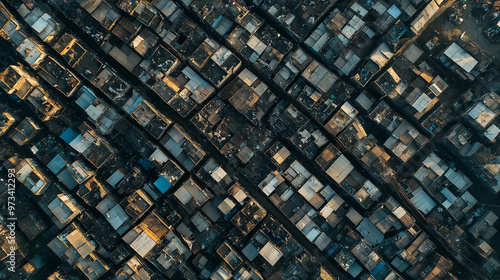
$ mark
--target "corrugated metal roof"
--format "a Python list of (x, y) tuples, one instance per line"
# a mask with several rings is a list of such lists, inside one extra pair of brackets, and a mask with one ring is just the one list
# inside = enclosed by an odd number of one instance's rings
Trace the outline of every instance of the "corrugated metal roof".
[(454, 43), (448, 47), (445, 51), (444, 54), (458, 65), (465, 71), (468, 73), (477, 65), (478, 61), (474, 58), (457, 44), (455, 43)]
[(419, 113), (422, 113), (427, 107), (431, 103), (432, 99), (427, 96), (426, 94), (422, 93), (421, 94), (417, 99), (412, 105)]
[(361, 222), (357, 228), (357, 229), (364, 238), (364, 241), (369, 245), (379, 244), (384, 238), (384, 236), (380, 230), (379, 230), (366, 218), (364, 218)]
[(269, 241), (259, 252), (260, 255), (273, 266), (278, 262), (283, 255), (273, 244)]
[(118, 183), (123, 179), (125, 175), (118, 170), (117, 170), (105, 181), (108, 183), (112, 186), (114, 187)]
[(325, 249), (330, 243), (331, 242), (331, 238), (329, 238), (323, 231), (318, 237), (314, 243), (321, 251)]
[(342, 182), (345, 178), (354, 168), (354, 167), (347, 158), (343, 155), (342, 155), (327, 169), (326, 173), (333, 179), (338, 183)]
[(500, 129), (495, 125), (491, 125), (487, 130), (485, 133), (485, 136), (491, 141), (492, 141), (497, 137), (500, 132)]
[(183, 187), (182, 187), (178, 189), (174, 194), (179, 200), (181, 203), (186, 204), (194, 197)]
[(424, 190), (420, 187), (418, 189), (413, 192), (413, 196), (411, 199), (411, 201), (415, 206), (418, 209), (425, 215), (429, 213), (436, 205), (436, 203), (431, 199), (429, 195), (426, 194)]
[(387, 11), (394, 19), (396, 19), (400, 16), (402, 12), (393, 4)]
[(156, 243), (144, 230), (130, 245), (141, 257), (145, 257), (150, 250), (156, 245)]

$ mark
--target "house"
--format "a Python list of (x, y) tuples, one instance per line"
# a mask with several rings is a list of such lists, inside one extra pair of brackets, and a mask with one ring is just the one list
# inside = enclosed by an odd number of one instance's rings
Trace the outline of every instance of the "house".
[(194, 141), (184, 130), (181, 126), (176, 124), (170, 128), (160, 142), (188, 171), (192, 170), (205, 156), (205, 151), (201, 147), (198, 142)]
[(9, 94), (14, 94), (21, 99), (25, 99), (39, 84), (35, 77), (31, 75), (24, 69), (18, 65), (10, 65), (4, 70), (0, 74), (0, 86)]
[(445, 49), (439, 57), (441, 61), (445, 66), (450, 68), (456, 75), (464, 80), (475, 80), (477, 76), (484, 72), (492, 60), (476, 45), (472, 41), (464, 42), (460, 41), (454, 42)]
[(89, 180), (94, 176), (95, 172), (87, 167), (83, 161), (77, 160), (72, 163), (65, 163), (58, 154), (49, 164), (53, 166), (63, 166), (60, 172), (56, 173), (57, 177), (63, 185), (65, 185), (68, 189), (72, 190), (78, 185), (84, 184), (88, 180)]
[(105, 1), (103, 0), (99, 1), (83, 0), (78, 2), (81, 6), (84, 9), (96, 20), (101, 23), (102, 26), (107, 29), (111, 29), (114, 25), (121, 17), (119, 13), (115, 8)]
[(477, 103), (467, 110), (465, 116), (469, 123), (473, 124), (476, 129), (480, 130), (485, 130), (500, 113), (500, 97), (497, 93), (493, 92), (489, 92), (480, 97)]
[(195, 175), (202, 180), (214, 193), (219, 194), (224, 194), (227, 192), (227, 188), (234, 182), (230, 174), (228, 174), (226, 170), (221, 166), (214, 161), (211, 157), (198, 171)]
[(63, 94), (67, 97), (69, 97), (75, 93), (81, 83), (80, 79), (71, 71), (67, 69), (60, 63), (51, 57), (47, 57), (47, 58), (40, 66), (37, 72), (46, 82), (53, 86)]
[(223, 36), (227, 35), (239, 22), (240, 18), (244, 17), (250, 13), (250, 9), (242, 0), (233, 1), (232, 5), (227, 5), (228, 2), (224, 0), (213, 1), (199, 0), (190, 1), (189, 6), (201, 16), (205, 22), (206, 22), (218, 33)]
[[(376, 89), (383, 94), (387, 95), (406, 111), (415, 116), (415, 118), (420, 119), (426, 114), (431, 111), (438, 102), (441, 94), (446, 93), (448, 88), (453, 89), (448, 84), (429, 64), (422, 50), (413, 43), (397, 59), (395, 63), (390, 67), (377, 79), (371, 84)], [(449, 116), (443, 113), (441, 122), (448, 122), (450, 118), (453, 114), (448, 109)], [(433, 128), (429, 129), (434, 133)], [(441, 128), (446, 124), (441, 124)]]
[(376, 122), (392, 134), (384, 141), (384, 146), (393, 152), (401, 161), (406, 162), (429, 141), (429, 140), (406, 120), (398, 114), (384, 101), (381, 101), (370, 113), (370, 117)]
[(15, 116), (8, 112), (2, 112), (2, 113), (0, 116), (0, 136), (4, 135), (13, 125), (16, 121)]
[(470, 227), (468, 231), (476, 238), (480, 238), (488, 241), (498, 232), (494, 226), (498, 220), (498, 216), (491, 211), (488, 210), (475, 221)]
[(262, 71), (267, 73), (271, 73), (276, 70), (278, 65), (292, 48), (293, 44), (285, 37), (280, 34), (275, 28), (268, 24), (263, 22), (263, 19), (259, 18), (252, 14), (248, 13), (238, 20), (238, 24), (227, 37), (226, 40), (239, 52), (243, 54), (246, 59), (253, 63)]
[(326, 129), (331, 133), (336, 136), (346, 127), (353, 121), (358, 112), (349, 102), (345, 102), (340, 108), (325, 125)]
[(168, 161), (163, 168), (158, 177), (153, 184), (160, 193), (161, 194), (157, 194), (156, 189), (154, 192), (152, 189), (149, 191), (147, 190), (151, 187), (145, 186), (145, 189), (152, 198), (158, 197), (167, 192), (172, 186), (176, 184), (184, 173), (185, 172), (172, 161)]
[(107, 196), (97, 204), (95, 208), (102, 214), (113, 228), (118, 234), (122, 235), (130, 228), (132, 224), (132, 220), (130, 216), (125, 212), (123, 208), (120, 204), (115, 202), (115, 199), (111, 196)]
[(123, 264), (115, 274), (117, 278), (122, 279), (134, 279), (143, 280), (154, 279), (154, 277), (159, 277), (155, 271), (146, 263), (137, 256), (133, 256), (127, 261)]
[(99, 181), (97, 178), (94, 177), (88, 181), (77, 190), (77, 195), (85, 201), (89, 206), (94, 207), (103, 199), (110, 194), (110, 190), (108, 186), (104, 183)]
[(38, 202), (40, 206), (56, 225), (60, 230), (73, 221), (75, 217), (79, 215), (84, 209), (75, 201), (73, 197), (64, 190), (59, 186), (59, 185), (55, 184), (43, 194)]
[(341, 143), (347, 147), (355, 156), (360, 157), (361, 161), (368, 167), (372, 168), (375, 171), (376, 175), (386, 182), (390, 182), (394, 175), (391, 156), (387, 153), (383, 147), (379, 146), (378, 142), (374, 135), (368, 134), (364, 127), (368, 128), (367, 124), (362, 123), (359, 118), (355, 118), (353, 122), (348, 126), (344, 130), (338, 137)]
[(177, 69), (169, 75), (164, 77), (163, 81), (175, 94), (169, 99), (164, 99), (171, 107), (181, 115), (185, 117), (193, 110), (201, 104), (215, 92), (215, 88), (208, 83), (188, 66), (187, 66), (182, 69)]
[(52, 183), (52, 181), (48, 175), (38, 164), (34, 159), (23, 159), (20, 163), (16, 165), (15, 169), (17, 180), (23, 184), (29, 189), (36, 195), (42, 195)]
[(231, 51), (222, 46), (214, 40), (206, 38), (202, 44), (195, 50), (190, 59), (190, 60), (200, 71), (207, 79), (218, 87), (231, 76), (234, 72), (238, 70), (241, 65), (241, 62), (238, 57), (234, 55)]
[(344, 8), (335, 8), (317, 27), (306, 40), (305, 44), (325, 59), (325, 62), (336, 67), (342, 75), (349, 75), (361, 60), (366, 55), (370, 45), (375, 43), (376, 35), (376, 31), (366, 25), (366, 18), (369, 11), (356, 2), (353, 2)]
[(97, 248), (94, 241), (88, 237), (81, 227), (74, 223), (73, 223), (51, 241), (48, 246), (56, 255), (66, 261), (71, 265), (74, 265), (80, 269), (82, 273), (86, 275), (91, 280), (96, 280), (111, 268), (97, 252)]
[(82, 86), (75, 95), (77, 99), (76, 99), (75, 103), (87, 113), (89, 119), (103, 135), (109, 134), (120, 119), (121, 117), (113, 108), (104, 101), (96, 96), (94, 92), (89, 88), (85, 86)]
[(59, 137), (76, 151), (86, 158), (93, 165), (97, 168), (99, 168), (112, 158), (117, 151), (109, 142), (96, 131), (90, 127), (90, 125), (84, 122), (78, 126), (79, 133), (68, 127), (64, 131)]
[(17, 11), (20, 15), (31, 28), (35, 31), (37, 35), (42, 41), (50, 44), (52, 42), (60, 35), (61, 31), (62, 24), (56, 19), (47, 13), (46, 13), (39, 8), (29, 5), (30, 7), (22, 3), (17, 9)]
[(262, 118), (278, 99), (276, 95), (271, 91), (267, 85), (248, 69), (245, 69), (235, 78), (220, 92), (219, 96), (224, 100), (228, 100), (231, 105), (255, 125), (258, 125)]
[(243, 258), (233, 249), (231, 245), (226, 242), (224, 242), (217, 250), (218, 255), (234, 270), (238, 268), (243, 262)]
[(194, 212), (194, 210), (200, 207), (212, 197), (208, 190), (204, 189), (194, 182), (192, 178), (190, 178), (181, 186), (177, 190), (174, 195), (181, 204), (186, 210), (188, 212)]
[(322, 17), (335, 3), (330, 1), (313, 2), (308, 5), (298, 5), (295, 3), (291, 3), (287, 1), (279, 0), (277, 1), (265, 0), (263, 1), (254, 1), (256, 2), (260, 2), (263, 9), (277, 20), (290, 32), (301, 39), (305, 37), (317, 23), (318, 19)]
[(318, 127), (312, 122), (300, 111), (296, 107), (292, 105), (285, 107), (286, 105), (280, 108), (278, 119), (274, 125), (290, 142), (310, 159), (314, 158), (321, 148), (329, 142)]
[(81, 41), (73, 35), (69, 33), (64, 33), (52, 47), (56, 51), (60, 54), (65, 61), (77, 72), (81, 75), (87, 80), (92, 82), (106, 65), (102, 62), (100, 58), (83, 45)]
[(259, 127), (253, 125), (244, 117), (231, 105), (226, 105), (220, 98), (215, 97), (196, 114), (191, 118), (191, 122), (206, 135), (210, 142), (218, 148), (220, 152), (230, 160), (234, 158), (239, 160), (244, 165), (248, 163), (257, 153), (257, 151), (264, 150), (272, 138), (272, 133), (268, 129)]
[(160, 112), (150, 103), (145, 100), (142, 100), (133, 111), (129, 114), (153, 136), (157, 139), (159, 139), (167, 129), (172, 122), (169, 118)]
[[(26, 38), (16, 45), (17, 46), (16, 50), (32, 68), (37, 69), (41, 67), (41, 63), (47, 58), (47, 54), (45, 51), (44, 47), (33, 39), (26, 36), (23, 36)], [(22, 34), (21, 32), (17, 34)]]
[(21, 146), (25, 145), (27, 143), (32, 140), (41, 129), (41, 127), (29, 117), (26, 117), (25, 119), (20, 122), (18, 126), (13, 129), (9, 134), (9, 137), (17, 144)]

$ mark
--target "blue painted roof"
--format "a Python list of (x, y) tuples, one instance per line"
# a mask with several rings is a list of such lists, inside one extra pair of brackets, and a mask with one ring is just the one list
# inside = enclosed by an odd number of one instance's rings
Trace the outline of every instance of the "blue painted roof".
[(57, 174), (65, 167), (67, 163), (66, 162), (61, 156), (62, 155), (58, 154), (47, 164), (47, 166), (51, 172), (52, 171), (55, 174)]
[(147, 170), (149, 170), (151, 167), (153, 163), (153, 162), (149, 160), (146, 158), (142, 158), (137, 161)]
[(165, 193), (172, 185), (165, 177), (161, 176), (159, 176), (159, 178), (155, 181), (154, 185), (163, 193)]
[(60, 138), (64, 141), (69, 144), (72, 141), (79, 135), (70, 128), (67, 128), (60, 136)]

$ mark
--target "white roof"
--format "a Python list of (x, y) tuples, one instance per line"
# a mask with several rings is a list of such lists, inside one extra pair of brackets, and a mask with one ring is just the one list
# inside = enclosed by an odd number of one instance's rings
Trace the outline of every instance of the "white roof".
[(425, 93), (422, 93), (415, 101), (412, 105), (419, 113), (422, 113), (427, 107), (430, 103), (431, 103), (432, 99), (428, 97)]
[(467, 190), (461, 197), (463, 201), (468, 205), (461, 210), (463, 211), (461, 212), (466, 213), (476, 205), (478, 201), (477, 200), (474, 196), (472, 196)]
[(37, 33), (41, 33), (48, 25), (48, 22), (43, 19), (44, 18), (39, 18), (32, 26), (32, 27)]
[[(424, 165), (428, 168), (434, 171), (437, 175), (441, 176), (448, 170), (448, 166), (434, 153), (431, 153), (423, 162)], [(442, 163), (441, 165), (438, 163)]]
[(366, 110), (370, 108), (373, 104), (373, 102), (367, 97), (365, 93), (361, 93), (356, 99), (356, 102), (360, 105)]
[(81, 94), (75, 102), (78, 105), (83, 109), (84, 109), (88, 108), (91, 103), (97, 98), (92, 90), (85, 86), (82, 86), (79, 92), (81, 93)]
[(338, 183), (342, 182), (345, 178), (354, 168), (354, 167), (347, 158), (343, 155), (342, 155), (327, 169), (326, 173), (333, 179)]
[(448, 47), (445, 51), (444, 54), (449, 58), (459, 65), (462, 69), (468, 73), (477, 65), (478, 61), (474, 58), (457, 44), (455, 43), (454, 43)]
[(491, 125), (487, 130), (485, 133), (485, 137), (486, 136), (488, 140), (492, 141), (497, 137), (500, 132), (500, 129), (495, 125)]
[(363, 17), (369, 12), (363, 7), (356, 2), (354, 2), (351, 6), (350, 8), (361, 15)]
[(496, 114), (489, 108), (483, 103), (481, 103), (483, 102), (479, 103), (471, 109), (468, 113), (469, 116), (474, 119), (477, 123), (483, 127), (485, 127), (495, 118)]
[(396, 208), (393, 212), (394, 215), (399, 219), (401, 219), (406, 213), (406, 211), (400, 206)]
[(345, 201), (338, 195), (335, 195), (328, 203), (333, 209), (335, 211), (339, 209)]
[(161, 151), (158, 149), (156, 149), (150, 157), (150, 159), (157, 161), (159, 163), (164, 163), (168, 161), (168, 157)]
[(42, 56), (42, 53), (38, 48), (31, 40), (31, 39), (27, 38), (18, 46), (17, 50), (24, 58), (27, 63), (33, 66), (36, 61)]
[(318, 236), (322, 233), (317, 227), (313, 227), (306, 235), (306, 237), (310, 242), (314, 242)]
[(343, 110), (350, 118), (354, 118), (357, 115), (358, 111), (347, 101), (342, 105), (341, 110)]
[(276, 264), (283, 255), (269, 240), (268, 242), (259, 252), (260, 255), (273, 266)]
[(156, 243), (144, 230), (130, 245), (141, 257), (145, 257), (150, 250), (156, 245)]
[(376, 63), (381, 67), (383, 67), (389, 60), (389, 59), (393, 57), (394, 53), (392, 53), (389, 47), (386, 43), (382, 43), (373, 53), (370, 57), (370, 59)]
[(217, 182), (219, 182), (225, 177), (227, 173), (226, 174), (225, 170), (220, 167), (218, 167), (211, 175), (213, 179)]
[(244, 201), (247, 197), (246, 193), (242, 190), (238, 190), (233, 196), (234, 199), (241, 204), (245, 203), (244, 202)]
[(24, 181), (28, 176), (29, 175), (33, 172), (33, 168), (27, 163), (24, 165), (18, 170), (16, 175), (18, 180), (21, 182), (25, 182)]
[(356, 225), (357, 225), (363, 220), (363, 216), (353, 208), (352, 208), (347, 212), (346, 216), (348, 219)]
[(320, 212), (320, 215), (324, 217), (325, 219), (333, 213), (334, 209), (328, 204), (326, 204), (322, 209)]
[(236, 205), (228, 196), (226, 199), (219, 204), (218, 209), (225, 215), (229, 214), (229, 213)]
[(74, 140), (69, 143), (70, 146), (80, 153), (82, 153), (86, 151), (91, 145), (95, 140), (90, 136), (91, 135), (87, 133), (84, 135), (78, 135)]

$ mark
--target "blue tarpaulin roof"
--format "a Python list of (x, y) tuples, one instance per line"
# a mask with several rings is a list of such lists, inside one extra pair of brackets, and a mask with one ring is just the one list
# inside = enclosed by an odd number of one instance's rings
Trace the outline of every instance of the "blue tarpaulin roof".
[(159, 176), (159, 178), (155, 181), (154, 185), (163, 193), (165, 193), (172, 185), (165, 177), (161, 176)]
[(69, 144), (72, 141), (79, 135), (70, 128), (67, 128), (60, 136), (60, 138), (64, 141)]
[(371, 271), (371, 274), (374, 275), (378, 274), (379, 271), (383, 268), (384, 268), (385, 264), (382, 260), (381, 262), (379, 262), (375, 268)]

